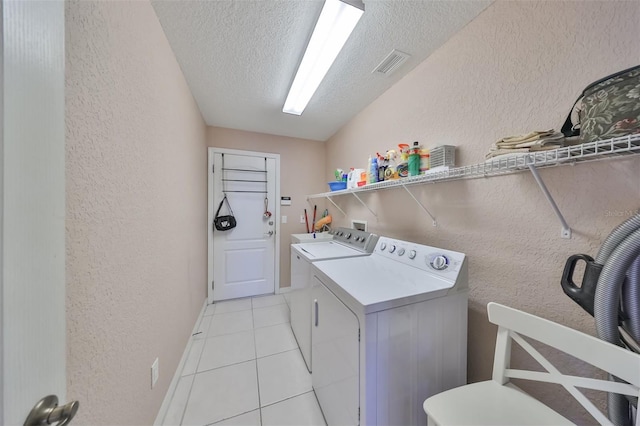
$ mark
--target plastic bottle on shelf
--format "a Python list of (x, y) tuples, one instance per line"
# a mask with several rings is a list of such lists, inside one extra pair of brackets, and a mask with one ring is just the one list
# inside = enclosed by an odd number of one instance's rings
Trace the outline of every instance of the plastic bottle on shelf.
[(408, 170), (409, 144), (399, 144), (398, 146), (400, 157), (400, 161), (396, 167), (397, 174), (399, 178), (408, 177)]
[(421, 149), (420, 154), (420, 174), (423, 174), (430, 169), (430, 154), (429, 149), (424, 148), (426, 149)]
[(375, 183), (379, 180), (377, 180), (378, 176), (378, 168), (377, 159), (375, 156), (371, 158), (370, 167), (370, 178), (369, 183)]
[(377, 182), (381, 182), (385, 180), (385, 171), (387, 167), (386, 160), (385, 162), (385, 157), (378, 153), (376, 153), (377, 159)]
[(408, 163), (409, 176), (415, 176), (419, 175), (420, 171), (420, 149), (419, 142), (415, 141), (410, 151)]
[(398, 176), (396, 162), (396, 150), (388, 150), (386, 153), (385, 158), (387, 162), (387, 166), (385, 172), (385, 180), (398, 179)]

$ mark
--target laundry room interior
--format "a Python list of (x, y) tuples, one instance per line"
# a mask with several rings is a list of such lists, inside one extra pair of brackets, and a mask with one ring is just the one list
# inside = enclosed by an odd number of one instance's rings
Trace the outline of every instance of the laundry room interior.
[[(586, 254), (594, 258), (611, 232), (625, 221), (637, 219), (640, 209), (640, 126), (635, 118), (613, 124), (616, 132), (586, 142), (583, 136), (567, 136), (563, 126), (575, 103), (589, 84), (640, 64), (640, 1), (340, 1), (364, 4), (364, 11), (303, 112), (283, 113), (283, 106), (325, 1), (64, 1), (65, 131), (66, 400), (79, 400), (80, 408), (71, 424), (426, 424), (425, 399), (458, 386), (492, 380), (498, 364), (496, 322), (488, 317), (490, 301), (567, 327), (575, 332), (599, 336), (593, 314), (562, 291), (571, 255)], [(311, 350), (318, 321), (334, 321), (348, 329), (347, 321), (359, 323), (352, 388), (331, 390), (323, 402), (314, 375), (324, 355), (313, 355), (312, 369), (302, 353), (301, 338), (294, 328), (292, 235), (311, 234), (296, 245), (342, 244), (360, 252), (356, 256), (308, 263), (314, 281), (302, 302)], [(375, 285), (394, 289), (416, 268), (456, 293), (389, 293), (385, 300), (354, 304), (378, 297), (355, 272), (350, 280), (360, 286), (361, 300), (347, 286), (324, 284), (335, 272), (333, 266), (357, 272), (379, 270), (391, 278)], [(576, 424), (597, 424), (571, 385), (516, 379), (515, 384), (538, 403)], [(607, 380), (607, 372), (552, 346), (533, 341), (532, 345), (565, 375)], [(519, 345), (512, 345), (511, 368), (547, 371)], [(640, 115), (640, 70), (630, 71), (634, 86), (624, 95), (628, 113)], [(341, 314), (323, 316), (317, 301), (332, 297), (354, 314), (340, 323)], [(407, 56), (390, 76), (374, 71), (394, 48)], [(611, 416), (611, 398), (606, 392), (580, 389), (597, 409)], [(252, 356), (233, 359), (231, 345), (248, 336)], [(379, 183), (372, 169), (373, 158), (390, 165), (387, 180)], [(574, 263), (569, 278), (580, 288), (587, 260)], [(416, 169), (413, 142), (424, 153), (432, 153), (423, 170)], [(283, 329), (291, 345), (259, 354), (283, 336), (269, 337)], [(637, 401), (628, 403), (629, 419), (611, 424), (635, 424)], [(289, 367), (302, 373), (288, 387)], [(518, 150), (510, 139), (533, 143)], [(438, 371), (423, 372), (438, 357)], [(434, 334), (434, 340), (424, 343), (419, 333)], [(311, 287), (323, 287), (329, 293), (316, 296)], [(236, 384), (253, 379), (255, 390)], [(397, 273), (382, 265), (399, 261)], [(233, 223), (216, 220), (221, 215), (234, 216)], [(384, 382), (397, 386), (398, 394), (384, 388)], [(640, 291), (640, 261), (634, 281)], [(413, 326), (395, 318), (412, 318)]]

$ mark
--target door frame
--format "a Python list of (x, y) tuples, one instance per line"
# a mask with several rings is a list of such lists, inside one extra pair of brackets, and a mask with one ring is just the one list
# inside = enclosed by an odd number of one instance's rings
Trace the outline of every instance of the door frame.
[(274, 294), (280, 293), (280, 202), (280, 154), (268, 153), (256, 151), (249, 151), (223, 148), (209, 147), (208, 152), (207, 180), (208, 184), (207, 194), (208, 216), (207, 226), (208, 230), (208, 241), (207, 260), (208, 268), (207, 291), (207, 304), (213, 304), (213, 281), (214, 277), (213, 260), (214, 251), (213, 242), (213, 222), (215, 213), (215, 209), (213, 205), (214, 191), (214, 175), (213, 171), (214, 159), (215, 154), (230, 154), (261, 157), (275, 160), (275, 202), (273, 218), (275, 222), (274, 255)]

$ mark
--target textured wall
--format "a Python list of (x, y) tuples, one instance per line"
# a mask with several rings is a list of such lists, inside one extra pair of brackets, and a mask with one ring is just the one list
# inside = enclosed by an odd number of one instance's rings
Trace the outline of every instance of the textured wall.
[[(480, 163), (492, 142), (504, 136), (561, 126), (575, 98), (587, 84), (610, 73), (638, 64), (640, 56), (637, 25), (640, 20), (640, 2), (508, 2), (498, 1), (392, 88), (361, 112), (327, 142), (326, 179), (335, 167), (363, 166), (369, 154), (394, 147), (397, 143), (418, 140), (428, 147), (444, 144), (457, 145), (458, 165)], [(470, 257), (469, 381), (489, 378), (496, 331), (487, 324), (486, 303), (494, 300), (593, 334), (594, 320), (564, 295), (559, 285), (565, 259), (576, 252), (594, 255), (608, 232), (640, 207), (640, 160), (636, 158), (544, 170), (540, 172), (573, 230), (573, 239), (560, 239), (560, 224), (529, 173), (414, 187), (416, 195), (438, 219), (438, 227), (431, 227), (431, 221), (402, 190), (390, 190), (362, 195), (378, 213), (377, 220), (352, 199), (343, 196), (336, 200), (348, 210), (349, 218), (366, 217), (373, 232), (465, 252)], [(560, 389), (533, 390), (542, 400), (581, 423), (589, 422)], [(584, 370), (583, 365), (551, 352), (566, 372)], [(516, 352), (516, 365), (528, 362)]]
[[(280, 214), (287, 216), (288, 222), (280, 226), (280, 287), (290, 287), (290, 235), (294, 233), (305, 233), (305, 225), (298, 222), (306, 207), (309, 216), (309, 221), (311, 225), (313, 210), (313, 204), (309, 204), (306, 199), (307, 194), (328, 191), (326, 182), (323, 177), (325, 168), (325, 147), (324, 143), (308, 140), (243, 131), (217, 127), (207, 127), (207, 142), (210, 147), (236, 149), (280, 154), (281, 179), (280, 190), (281, 196), (290, 196), (292, 200), (291, 206), (280, 206)], [(314, 200), (318, 207), (318, 218), (325, 207), (324, 200)]]
[[(71, 1), (66, 3), (66, 66), (67, 256), (68, 398), (81, 401), (76, 424), (151, 424), (155, 418), (206, 295), (206, 127), (150, 4), (146, 2)], [(159, 356), (160, 378), (154, 389), (150, 390), (150, 365)]]

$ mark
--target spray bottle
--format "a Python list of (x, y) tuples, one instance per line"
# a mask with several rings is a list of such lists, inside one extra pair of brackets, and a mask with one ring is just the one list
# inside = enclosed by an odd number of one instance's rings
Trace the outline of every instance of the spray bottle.
[(398, 177), (403, 178), (401, 177), (406, 177), (409, 175), (408, 170), (409, 144), (400, 144), (398, 145), (400, 156), (400, 161), (397, 165), (397, 169)]

